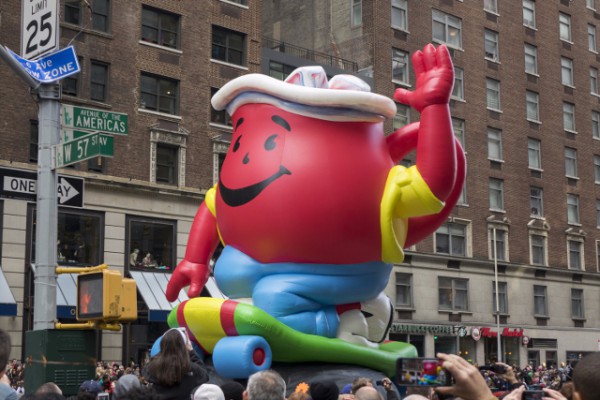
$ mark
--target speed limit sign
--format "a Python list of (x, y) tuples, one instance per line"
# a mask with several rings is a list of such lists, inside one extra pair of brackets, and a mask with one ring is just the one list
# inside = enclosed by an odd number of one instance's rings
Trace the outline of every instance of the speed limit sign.
[(59, 0), (22, 0), (22, 24), (21, 47), (21, 54), (24, 59), (34, 59), (57, 48), (58, 42), (58, 8)]

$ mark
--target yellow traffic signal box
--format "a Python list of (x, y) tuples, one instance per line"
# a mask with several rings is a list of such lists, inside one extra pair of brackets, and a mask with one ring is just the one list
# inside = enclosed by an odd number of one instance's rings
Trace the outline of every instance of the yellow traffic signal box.
[(79, 274), (77, 277), (77, 296), (76, 319), (80, 321), (91, 321), (95, 320), (108, 321), (132, 321), (137, 319), (137, 301), (135, 281), (132, 279), (122, 278), (120, 272), (104, 269), (100, 271)]

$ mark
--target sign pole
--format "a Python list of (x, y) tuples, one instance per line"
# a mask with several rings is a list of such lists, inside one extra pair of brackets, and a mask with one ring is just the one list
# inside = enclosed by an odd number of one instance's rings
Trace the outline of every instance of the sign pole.
[(57, 228), (58, 221), (57, 200), (57, 174), (53, 168), (53, 146), (59, 143), (60, 137), (60, 110), (61, 88), (59, 83), (41, 85), (38, 90), (39, 105), (38, 122), (39, 129), (38, 140), (38, 171), (35, 257), (36, 267), (34, 285), (35, 294), (34, 299), (34, 330), (53, 329), (56, 318), (56, 298)]

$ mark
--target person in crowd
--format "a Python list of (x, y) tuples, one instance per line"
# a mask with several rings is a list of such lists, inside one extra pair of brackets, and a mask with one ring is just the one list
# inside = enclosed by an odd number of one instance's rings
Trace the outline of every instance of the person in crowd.
[(81, 384), (77, 394), (77, 400), (95, 400), (99, 393), (103, 392), (102, 386), (97, 382), (93, 380), (86, 380)]
[(399, 398), (394, 390), (392, 382), (389, 378), (385, 377), (381, 380), (381, 385), (384, 389), (386, 393), (387, 400), (396, 400)]
[(113, 394), (115, 400), (119, 400), (130, 390), (136, 388), (140, 388), (141, 384), (138, 378), (132, 374), (124, 375), (118, 379), (115, 385)]
[(356, 395), (356, 391), (361, 388), (365, 386), (369, 386), (372, 387), (374, 386), (372, 381), (370, 378), (362, 377), (358, 377), (353, 380), (353, 381), (351, 385), (351, 393)]
[(225, 400), (224, 394), (220, 387), (214, 384), (205, 383), (201, 385), (193, 391), (192, 396), (191, 395), (192, 400)]
[(5, 374), (7, 364), (9, 360), (11, 349), (11, 342), (10, 337), (6, 331), (0, 329), (0, 399), (5, 400), (17, 400), (18, 396), (15, 390), (11, 387), (10, 383), (10, 379)]
[(245, 389), (243, 385), (236, 381), (226, 381), (220, 385), (221, 388), (224, 394), (225, 400), (243, 400), (243, 393)]
[(309, 393), (312, 400), (338, 400), (339, 393), (339, 389), (335, 382), (331, 380), (317, 380), (310, 383), (309, 388)]
[(160, 396), (150, 387), (141, 386), (138, 388), (133, 388), (125, 392), (118, 400), (161, 400)]
[(572, 380), (568, 382), (566, 382), (561, 386), (560, 391), (560, 393), (568, 400), (572, 400), (573, 396), (574, 389)]
[(45, 395), (50, 393), (54, 393), (62, 396), (63, 394), (62, 390), (60, 388), (56, 383), (52, 382), (48, 382), (43, 384), (35, 391), (35, 396), (40, 396)]
[(367, 386), (369, 385), (359, 388), (355, 393), (355, 399), (358, 400), (383, 400), (383, 399), (380, 393), (372, 386)]
[(443, 361), (442, 367), (451, 374), (455, 383), (451, 386), (436, 388), (436, 392), (441, 395), (451, 395), (462, 398), (464, 400), (497, 400), (490, 390), (478, 368), (472, 365), (460, 356), (452, 354), (438, 353), (437, 357)]
[(203, 363), (193, 350), (191, 342), (186, 331), (174, 328), (164, 334), (160, 342), (160, 352), (151, 359), (144, 372), (145, 378), (163, 400), (189, 400), (192, 389), (208, 381), (208, 374)]
[(572, 400), (597, 400), (600, 392), (600, 353), (591, 353), (578, 360), (577, 365), (574, 367), (572, 376), (574, 389)]
[(248, 380), (247, 387), (243, 394), (243, 400), (285, 400), (286, 390), (286, 384), (282, 377), (275, 370), (266, 370), (257, 372), (251, 375)]

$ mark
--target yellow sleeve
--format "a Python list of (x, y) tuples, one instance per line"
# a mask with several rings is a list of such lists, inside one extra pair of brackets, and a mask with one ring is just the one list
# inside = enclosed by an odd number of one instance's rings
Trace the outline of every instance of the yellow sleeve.
[(211, 214), (216, 217), (215, 201), (216, 197), (216, 185), (207, 191), (207, 192), (205, 196), (205, 200), (204, 201)]

